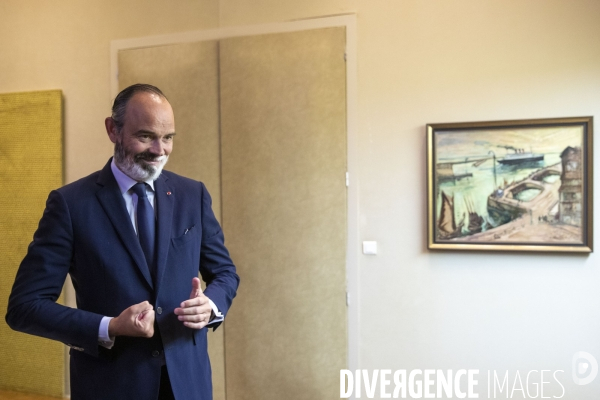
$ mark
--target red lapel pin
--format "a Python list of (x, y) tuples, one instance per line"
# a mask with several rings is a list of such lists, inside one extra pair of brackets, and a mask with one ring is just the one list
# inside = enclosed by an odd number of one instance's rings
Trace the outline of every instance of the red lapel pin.
[(170, 195), (171, 195), (171, 192), (169, 191), (165, 194)]

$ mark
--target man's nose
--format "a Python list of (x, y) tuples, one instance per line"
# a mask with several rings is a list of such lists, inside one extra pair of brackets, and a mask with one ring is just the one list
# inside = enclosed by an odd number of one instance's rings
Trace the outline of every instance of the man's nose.
[(165, 154), (163, 144), (161, 140), (153, 140), (150, 148), (149, 149), (152, 154), (159, 156), (161, 156)]

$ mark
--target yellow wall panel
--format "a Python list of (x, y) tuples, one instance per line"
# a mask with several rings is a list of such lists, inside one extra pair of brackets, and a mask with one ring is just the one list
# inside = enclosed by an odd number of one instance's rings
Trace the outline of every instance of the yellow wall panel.
[[(35, 92), (0, 94), (0, 221), (0, 255), (0, 310), (5, 314), (9, 295), (18, 267), (25, 254), (45, 205), (45, 201), (50, 191), (61, 186), (63, 181), (62, 138), (62, 101), (61, 90)], [(0, 324), (0, 388), (57, 396), (62, 396), (64, 383), (64, 347), (61, 343), (12, 331), (2, 317)], [(62, 295), (58, 302), (63, 302)]]

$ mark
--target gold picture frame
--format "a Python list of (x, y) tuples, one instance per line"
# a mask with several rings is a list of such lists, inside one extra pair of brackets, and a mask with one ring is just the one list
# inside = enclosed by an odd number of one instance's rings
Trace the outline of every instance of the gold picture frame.
[(593, 117), (560, 118), (456, 123), (427, 124), (428, 236), (428, 250), (469, 250), (591, 253), (593, 249)]

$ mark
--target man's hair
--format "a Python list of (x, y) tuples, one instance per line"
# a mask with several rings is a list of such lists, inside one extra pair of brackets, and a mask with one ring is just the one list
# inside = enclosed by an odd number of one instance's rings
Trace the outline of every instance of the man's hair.
[(138, 83), (130, 86), (122, 90), (116, 97), (113, 104), (111, 117), (120, 131), (125, 123), (125, 117), (126, 107), (130, 99), (137, 93), (145, 92), (148, 93), (153, 93), (167, 100), (168, 100), (160, 89), (150, 84), (142, 84)]

